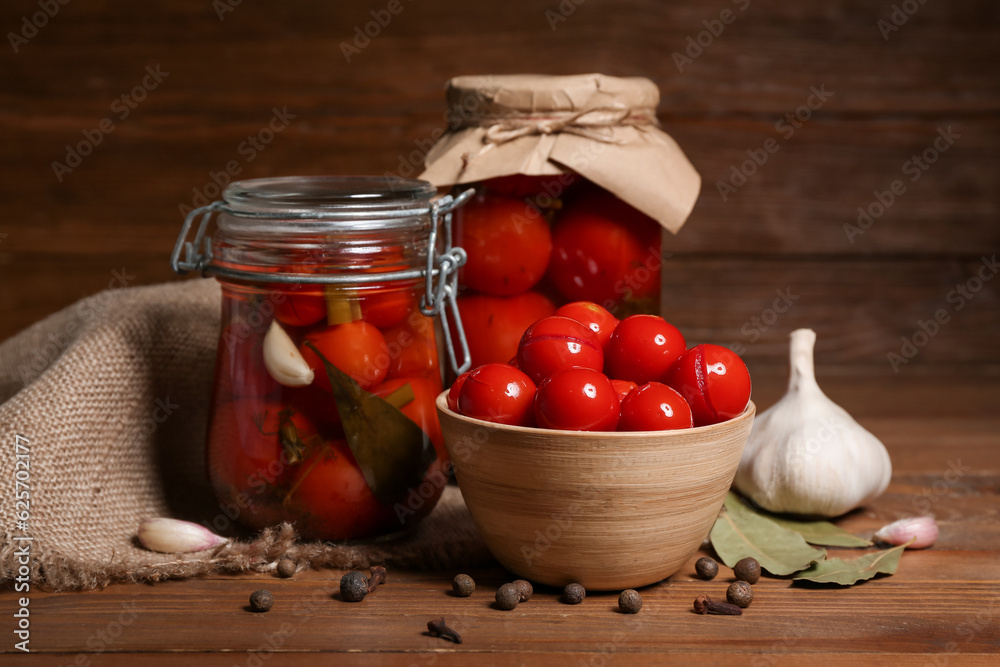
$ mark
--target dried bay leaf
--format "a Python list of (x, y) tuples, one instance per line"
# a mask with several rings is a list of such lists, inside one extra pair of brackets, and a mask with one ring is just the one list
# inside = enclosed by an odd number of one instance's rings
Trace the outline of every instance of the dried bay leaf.
[(847, 586), (861, 581), (870, 579), (879, 573), (894, 574), (898, 566), (901, 556), (907, 545), (901, 545), (887, 550), (875, 552), (850, 560), (836, 558), (824, 560), (814, 564), (809, 568), (794, 575), (792, 579), (814, 582), (836, 584)]
[(811, 547), (800, 534), (756, 513), (744, 504), (736, 494), (728, 492), (725, 502), (726, 511), (717, 519), (710, 536), (715, 551), (727, 566), (732, 567), (743, 557), (754, 557), (763, 569), (774, 575), (787, 575), (800, 571), (825, 558), (825, 550)]
[(372, 493), (381, 504), (390, 505), (401, 500), (407, 491), (420, 485), (428, 468), (437, 458), (437, 453), (424, 431), (389, 402), (364, 390), (349, 376), (328, 361), (308, 340), (306, 344), (322, 360), (331, 384), (336, 407), (339, 414), (349, 447)]
[(852, 534), (827, 521), (797, 521), (766, 514), (764, 516), (779, 525), (799, 533), (809, 544), (826, 546), (845, 547), (872, 547), (872, 542)]

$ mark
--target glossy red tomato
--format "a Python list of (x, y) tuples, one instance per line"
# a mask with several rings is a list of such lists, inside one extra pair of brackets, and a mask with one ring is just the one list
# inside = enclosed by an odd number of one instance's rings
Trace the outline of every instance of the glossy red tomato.
[(691, 428), (693, 424), (692, 411), (681, 395), (669, 386), (658, 382), (650, 382), (635, 389), (621, 402), (621, 417), (618, 427), (620, 431), (653, 431)]
[(686, 345), (684, 338), (677, 328), (665, 321), (662, 317), (651, 315), (633, 315), (622, 320), (612, 335), (605, 350), (605, 370), (609, 377), (628, 380), (641, 384), (663, 380), (671, 367), (685, 351)]
[(678, 361), (669, 375), (667, 383), (681, 394), (689, 404), (693, 413), (695, 427), (714, 424), (739, 416), (745, 409), (751, 396), (751, 381), (748, 369), (740, 357), (725, 347), (709, 344), (701, 344), (687, 351)]
[(384, 330), (399, 326), (405, 322), (410, 314), (416, 310), (417, 303), (411, 288), (385, 290), (362, 294), (360, 299), (362, 318), (377, 327)]
[(455, 381), (449, 390), (447, 401), (449, 409), (455, 412), (458, 412), (458, 400), (462, 387), (464, 384), (470, 373), (467, 372), (460, 375)]
[(467, 253), (468, 261), (461, 273), (460, 280), (473, 289), (488, 294), (503, 296), (518, 294), (531, 288), (543, 277), (547, 268), (552, 246), (549, 224), (537, 208), (521, 200), (497, 195), (480, 195), (460, 209), (460, 243)]
[(539, 383), (556, 371), (566, 368), (577, 367), (602, 370), (604, 362), (604, 353), (596, 334), (581, 323), (564, 317), (552, 316), (540, 320), (529, 327), (522, 337), (517, 352), (518, 367), (530, 376), (534, 382)]
[(620, 408), (617, 393), (610, 380), (599, 371), (586, 368), (567, 368), (554, 373), (541, 383), (536, 394), (534, 407), (537, 424), (543, 428), (582, 431), (614, 431), (619, 423)]
[(486, 189), (490, 192), (520, 199), (531, 198), (539, 198), (541, 206), (547, 206), (545, 198), (560, 199), (577, 183), (578, 177), (574, 174), (562, 174), (539, 176), (530, 176), (518, 174), (490, 179), (483, 183)]
[(590, 191), (569, 202), (557, 219), (553, 232), (553, 250), (548, 275), (562, 294), (569, 300), (591, 300), (606, 305), (653, 294), (658, 289), (661, 263), (661, 228), (657, 223), (607, 192), (599, 189)]
[(460, 413), (466, 416), (502, 424), (524, 426), (533, 426), (533, 402), (536, 389), (535, 383), (523, 372), (505, 364), (492, 363), (481, 366), (471, 371), (461, 388), (458, 399), (458, 408)]
[(525, 330), (536, 321), (553, 314), (555, 307), (549, 299), (540, 293), (531, 291), (511, 297), (496, 297), (484, 295), (471, 295), (460, 297), (458, 303), (470, 350), (473, 367), (490, 363), (505, 363), (516, 354), (520, 339)]
[(569, 318), (577, 321), (588, 327), (597, 335), (602, 347), (606, 346), (619, 322), (607, 309), (595, 303), (587, 301), (578, 301), (561, 306), (556, 310), (555, 315)]
[(325, 368), (320, 358), (306, 343), (310, 343), (332, 364), (355, 380), (364, 389), (368, 390), (382, 382), (386, 375), (390, 360), (388, 348), (381, 332), (373, 325), (362, 320), (331, 326), (306, 334), (300, 352), (315, 374), (314, 384), (328, 391), (332, 390)]
[(401, 412), (423, 430), (438, 450), (443, 449), (443, 441), (441, 429), (435, 405), (435, 401), (440, 391), (440, 383), (421, 377), (405, 377), (387, 380), (372, 392), (376, 395), (384, 398), (408, 385), (413, 394), (413, 399), (400, 407)]
[(611, 382), (616, 391), (620, 401), (624, 401), (625, 397), (638, 386), (635, 382), (624, 380), (612, 379)]

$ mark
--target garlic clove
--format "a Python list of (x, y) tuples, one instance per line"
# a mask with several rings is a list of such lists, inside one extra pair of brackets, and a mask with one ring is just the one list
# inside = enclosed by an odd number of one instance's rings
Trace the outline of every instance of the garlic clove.
[(276, 320), (271, 323), (263, 342), (263, 357), (265, 367), (271, 376), (280, 384), (291, 387), (298, 387), (310, 385), (314, 379), (314, 372), (304, 359), (292, 340)]
[(874, 539), (887, 544), (897, 546), (906, 544), (908, 549), (921, 549), (933, 546), (939, 534), (938, 526), (934, 518), (930, 516), (905, 518), (886, 525), (874, 534)]
[(816, 335), (811, 329), (800, 329), (791, 334), (790, 359), (791, 369), (787, 393), (773, 406), (759, 414), (755, 420), (733, 485), (754, 503), (772, 512), (811, 516), (836, 517), (869, 502), (887, 489), (891, 476), (891, 462), (883, 444), (823, 393), (815, 379), (813, 353)]
[(201, 525), (190, 522), (168, 518), (153, 518), (144, 520), (140, 523), (137, 533), (138, 540), (148, 549), (163, 553), (183, 553), (200, 551), (211, 548), (227, 542), (227, 539), (213, 533)]

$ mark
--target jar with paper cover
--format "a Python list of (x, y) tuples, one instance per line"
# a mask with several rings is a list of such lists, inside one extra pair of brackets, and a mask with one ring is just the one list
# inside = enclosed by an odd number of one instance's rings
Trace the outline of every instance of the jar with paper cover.
[(459, 306), (468, 330), (473, 365), (509, 362), (517, 347), (517, 334), (564, 303), (596, 301), (619, 319), (636, 313), (660, 313), (661, 273), (664, 232), (677, 233), (690, 213), (700, 190), (700, 178), (673, 139), (660, 129), (656, 116), (660, 92), (650, 80), (589, 74), (572, 76), (508, 75), (461, 76), (451, 80), (446, 91), (451, 129), (429, 152), (422, 178), (444, 189), (476, 187), (476, 195), (456, 216), (456, 235), (469, 260), (461, 272)]

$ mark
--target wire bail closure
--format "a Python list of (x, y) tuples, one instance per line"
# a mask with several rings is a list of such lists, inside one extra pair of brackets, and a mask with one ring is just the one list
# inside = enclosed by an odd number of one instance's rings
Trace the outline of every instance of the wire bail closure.
[[(431, 222), (426, 268), (373, 274), (267, 274), (267, 281), (274, 283), (309, 283), (353, 285), (425, 277), (425, 292), (421, 299), (420, 312), (426, 316), (440, 316), (446, 349), (452, 370), (458, 375), (468, 370), (471, 365), (471, 355), (457, 303), (458, 271), (467, 261), (466, 252), (461, 247), (453, 246), (452, 212), (467, 202), (475, 192), (470, 188), (455, 196), (445, 195), (433, 201), (428, 210)], [(171, 268), (180, 275), (196, 270), (203, 275), (210, 273), (234, 279), (260, 280), (259, 272), (212, 265), (211, 238), (205, 236), (211, 219), (218, 213), (244, 214), (232, 211), (224, 201), (215, 201), (208, 205), (194, 209), (187, 214), (171, 255)], [(187, 240), (196, 221), (200, 216), (193, 241)], [(454, 320), (454, 333), (458, 340), (454, 340), (449, 322), (449, 311)], [(413, 211), (403, 211), (397, 217), (413, 217)], [(322, 214), (301, 217), (323, 218)], [(443, 227), (443, 237), (439, 237), (439, 226)], [(461, 362), (457, 356), (456, 351), (461, 351)], [(441, 251), (437, 250), (439, 242), (443, 245)]]

